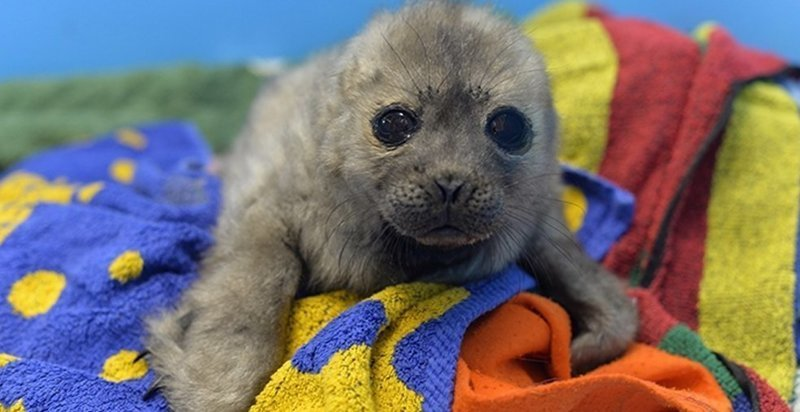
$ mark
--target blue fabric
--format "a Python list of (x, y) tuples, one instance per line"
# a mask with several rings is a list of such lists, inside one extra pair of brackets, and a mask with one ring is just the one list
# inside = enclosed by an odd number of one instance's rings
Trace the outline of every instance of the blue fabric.
[(292, 358), (292, 365), (301, 372), (308, 373), (319, 373), (334, 354), (359, 344), (372, 345), (375, 341), (381, 328), (386, 324), (387, 319), (383, 304), (374, 300), (366, 300), (349, 309), (337, 317), (328, 324), (309, 342), (298, 350)]
[(585, 195), (588, 204), (583, 223), (576, 234), (577, 239), (589, 256), (598, 261), (602, 259), (619, 237), (627, 231), (632, 221), (634, 213), (634, 195), (598, 176), (592, 175), (585, 171), (565, 165), (563, 167), (565, 184), (578, 188)]
[(458, 356), (464, 334), (471, 323), (480, 316), (490, 311), (520, 292), (535, 287), (535, 281), (518, 267), (514, 264), (499, 275), (465, 286), (471, 296), (457, 304), (440, 317), (424, 323), (412, 333), (402, 339), (397, 345), (393, 362), (399, 378), (411, 389), (423, 396), (423, 411), (441, 411), (448, 410), (453, 400), (454, 380)]
[(736, 395), (732, 402), (733, 412), (751, 412), (755, 410), (751, 404), (748, 398), (744, 393), (739, 393), (741, 394)]
[[(146, 140), (146, 147), (137, 149), (124, 144), (112, 133), (87, 143), (48, 151), (20, 163), (3, 174), (8, 180), (23, 173), (39, 176), (50, 182), (63, 182), (76, 188), (102, 181), (102, 188), (87, 204), (74, 197), (67, 204), (37, 203), (28, 218), (13, 230), (0, 246), (0, 351), (18, 358), (0, 369), (0, 404), (8, 406), (21, 399), (27, 411), (162, 411), (167, 407), (160, 394), (145, 402), (141, 398), (153, 378), (151, 371), (142, 378), (113, 383), (99, 377), (105, 361), (121, 350), (142, 351), (143, 318), (175, 301), (195, 277), (200, 253), (212, 244), (209, 230), (215, 219), (219, 203), (219, 182), (204, 171), (211, 155), (194, 127), (176, 122), (141, 126), (138, 130)], [(12, 308), (9, 297), (14, 284), (25, 275), (42, 270), (63, 274), (66, 282), (60, 296), (46, 313), (26, 318)], [(110, 263), (126, 251), (137, 251), (145, 262), (141, 275), (125, 283), (109, 277)], [(134, 180), (128, 184), (118, 183), (109, 176), (110, 165), (118, 159), (128, 159), (136, 165)]]

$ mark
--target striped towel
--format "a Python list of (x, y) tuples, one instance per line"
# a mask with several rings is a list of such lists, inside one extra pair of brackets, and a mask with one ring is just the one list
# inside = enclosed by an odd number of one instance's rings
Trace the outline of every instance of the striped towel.
[[(604, 258), (603, 263), (654, 298), (646, 300), (663, 308), (660, 332), (648, 335), (654, 345), (678, 321), (686, 331), (694, 331), (706, 345), (733, 363), (749, 366), (779, 393), (784, 402), (792, 400), (798, 355), (796, 341), (798, 253), (798, 218), (800, 214), (800, 126), (796, 82), (798, 71), (778, 57), (741, 46), (721, 28), (712, 24), (702, 25), (692, 38), (648, 21), (615, 17), (596, 7), (581, 3), (565, 3), (544, 11), (525, 22), (526, 31), (545, 56), (553, 80), (554, 96), (564, 132), (562, 160), (605, 177), (636, 195), (637, 206), (632, 227)], [(746, 369), (752, 385), (766, 388)]]

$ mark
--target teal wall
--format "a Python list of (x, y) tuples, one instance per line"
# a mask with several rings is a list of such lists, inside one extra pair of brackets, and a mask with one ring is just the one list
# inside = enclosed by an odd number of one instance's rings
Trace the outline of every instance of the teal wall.
[[(401, 0), (307, 0), (303, 1), (263, 0), (177, 0), (155, 1), (81, 0), (1, 0), (0, 5), (0, 81), (17, 78), (58, 76), (123, 70), (164, 65), (177, 62), (226, 63), (240, 62), (255, 57), (279, 57), (300, 58), (308, 53), (346, 38), (356, 32), (375, 10), (385, 7), (393, 8), (401, 4)], [(641, 16), (660, 21), (687, 32), (703, 21), (715, 20), (727, 27), (746, 44), (780, 53), (800, 63), (800, 0), (739, 1), (721, 0), (602, 0), (597, 3), (622, 15)], [(543, 0), (494, 0), (497, 6), (521, 19), (548, 2)]]

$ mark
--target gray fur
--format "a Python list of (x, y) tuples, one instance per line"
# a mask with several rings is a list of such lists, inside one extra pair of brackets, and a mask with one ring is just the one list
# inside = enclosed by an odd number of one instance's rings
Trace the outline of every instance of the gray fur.
[[(177, 309), (150, 323), (149, 346), (153, 368), (163, 379), (165, 396), (176, 411), (245, 411), (284, 355), (283, 331), (292, 299), (299, 293), (318, 293), (342, 288), (368, 294), (389, 285), (413, 280), (462, 283), (495, 273), (516, 260), (538, 275), (546, 290), (569, 310), (579, 331), (573, 345), (574, 366), (583, 371), (620, 355), (635, 334), (636, 314), (617, 280), (585, 256), (564, 227), (560, 198), (560, 169), (556, 160), (557, 126), (543, 61), (515, 25), (484, 9), (456, 3), (427, 1), (410, 5), (395, 14), (379, 14), (362, 33), (340, 48), (311, 60), (264, 87), (253, 107), (250, 118), (224, 169), (225, 203), (216, 232), (218, 242), (205, 261), (201, 278), (188, 290)], [(498, 106), (514, 106), (528, 117), (535, 135), (526, 152), (514, 155), (502, 151), (483, 133), (487, 117)], [(390, 150), (374, 137), (371, 122), (379, 109), (400, 102), (420, 114), (422, 126), (406, 143)], [(462, 232), (444, 235), (429, 234), (429, 230), (448, 221)], [(434, 181), (463, 188), (448, 202)]]

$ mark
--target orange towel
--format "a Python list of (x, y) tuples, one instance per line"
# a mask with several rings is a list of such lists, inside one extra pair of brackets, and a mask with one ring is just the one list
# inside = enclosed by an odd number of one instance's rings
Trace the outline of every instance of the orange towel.
[(700, 364), (685, 358), (669, 354), (654, 347), (642, 344), (634, 344), (622, 358), (582, 376), (570, 378), (569, 354), (570, 332), (569, 318), (562, 308), (548, 299), (528, 293), (522, 293), (472, 324), (465, 335), (457, 368), (453, 410), (458, 412), (477, 411), (522, 411), (527, 410), (548, 411), (622, 410), (639, 412), (672, 410), (681, 411), (728, 411), (732, 409), (728, 399), (711, 374)]

